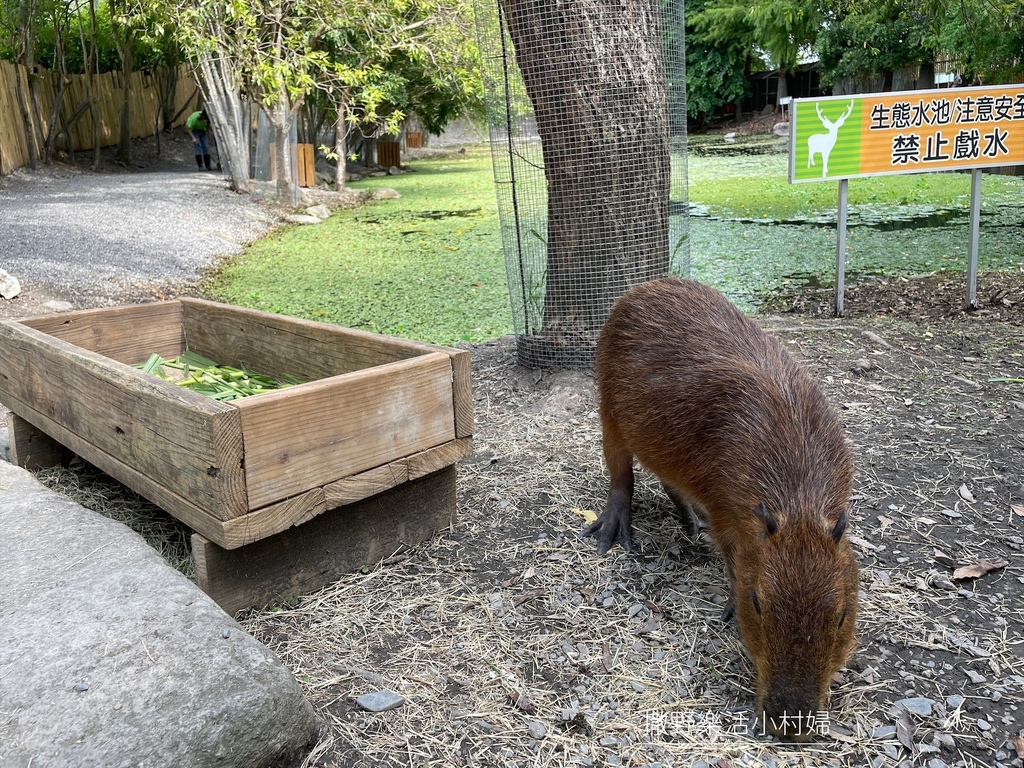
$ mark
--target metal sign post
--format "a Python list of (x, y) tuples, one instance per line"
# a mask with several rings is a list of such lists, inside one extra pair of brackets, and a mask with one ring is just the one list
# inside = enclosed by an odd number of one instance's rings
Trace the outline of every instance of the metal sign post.
[(969, 310), (977, 308), (976, 291), (980, 227), (981, 187), (981, 169), (974, 169), (971, 174), (971, 188), (969, 234), (966, 295), (965, 308)]
[(837, 317), (842, 317), (844, 313), (845, 261), (848, 191), (848, 178), (841, 178), (839, 182), (837, 225), (836, 289), (835, 312)]

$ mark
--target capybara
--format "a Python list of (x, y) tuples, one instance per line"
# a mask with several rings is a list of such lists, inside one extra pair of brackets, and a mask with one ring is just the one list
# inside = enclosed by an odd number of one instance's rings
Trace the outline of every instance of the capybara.
[(743, 642), (756, 668), (757, 711), (763, 725), (781, 737), (804, 741), (817, 731), (832, 677), (853, 650), (858, 590), (858, 568), (845, 532), (853, 472), (851, 453), (839, 417), (814, 379), (782, 346), (714, 289), (690, 280), (668, 278), (635, 286), (616, 302), (598, 340), (596, 362), (604, 452), (611, 477), (607, 509), (583, 534), (596, 536), (601, 555), (616, 543), (631, 550), (630, 507), (634, 484), (633, 457), (658, 476), (677, 503), (692, 508), (723, 555), (732, 586), (732, 606)]

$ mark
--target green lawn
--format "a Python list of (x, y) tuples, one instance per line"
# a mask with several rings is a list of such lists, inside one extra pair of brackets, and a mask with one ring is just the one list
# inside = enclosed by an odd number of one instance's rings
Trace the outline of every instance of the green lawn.
[(415, 161), (413, 173), (352, 183), (353, 188), (391, 187), (401, 192), (402, 199), (372, 202), (356, 210), (338, 211), (320, 226), (291, 226), (275, 231), (223, 266), (207, 289), (209, 294), (235, 304), (440, 344), (488, 339), (512, 332), (489, 150), (478, 148), (448, 159)]
[[(391, 187), (401, 192), (402, 199), (372, 202), (356, 210), (338, 211), (322, 226), (285, 226), (225, 263), (207, 286), (206, 294), (230, 303), (425, 341), (447, 344), (495, 338), (512, 330), (489, 150), (478, 146), (450, 158), (412, 161), (413, 173), (358, 182), (353, 188)], [(796, 278), (831, 283), (835, 254), (835, 217), (837, 183), (788, 184), (785, 154), (709, 157), (691, 155), (689, 162), (690, 200), (706, 207), (711, 216), (691, 219), (692, 275), (719, 288), (747, 310), (755, 308), (758, 295)], [(967, 233), (966, 218), (947, 226), (887, 231), (878, 224), (947, 207), (966, 211), (969, 198), (969, 174), (943, 173), (850, 180), (851, 225), (848, 238), (848, 274), (912, 274), (965, 268)], [(984, 175), (980, 269), (1024, 269), (1024, 178)], [(799, 225), (770, 223), (802, 218), (814, 220)]]

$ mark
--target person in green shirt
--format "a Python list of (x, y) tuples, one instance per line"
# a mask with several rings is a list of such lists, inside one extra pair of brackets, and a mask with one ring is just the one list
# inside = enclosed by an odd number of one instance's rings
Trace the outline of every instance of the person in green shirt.
[(206, 109), (192, 113), (186, 120), (186, 129), (192, 139), (195, 157), (197, 165), (201, 170), (205, 167), (206, 171), (211, 169), (211, 161), (207, 133), (209, 126), (209, 119)]

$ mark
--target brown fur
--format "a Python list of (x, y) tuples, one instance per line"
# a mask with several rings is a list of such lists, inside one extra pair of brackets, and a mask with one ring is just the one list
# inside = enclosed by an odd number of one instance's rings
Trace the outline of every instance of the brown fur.
[(733, 586), (733, 603), (742, 639), (756, 667), (758, 712), (766, 726), (783, 737), (802, 739), (809, 735), (803, 719), (824, 709), (831, 678), (853, 650), (859, 572), (844, 530), (853, 472), (851, 454), (838, 416), (813, 378), (772, 338), (713, 289), (688, 280), (667, 279), (636, 286), (616, 303), (599, 339), (596, 360), (605, 456), (611, 477), (608, 505), (602, 517), (584, 532), (598, 537), (600, 553), (618, 541), (628, 550), (634, 455), (663, 481), (671, 495), (700, 507), (711, 537), (722, 552)]

